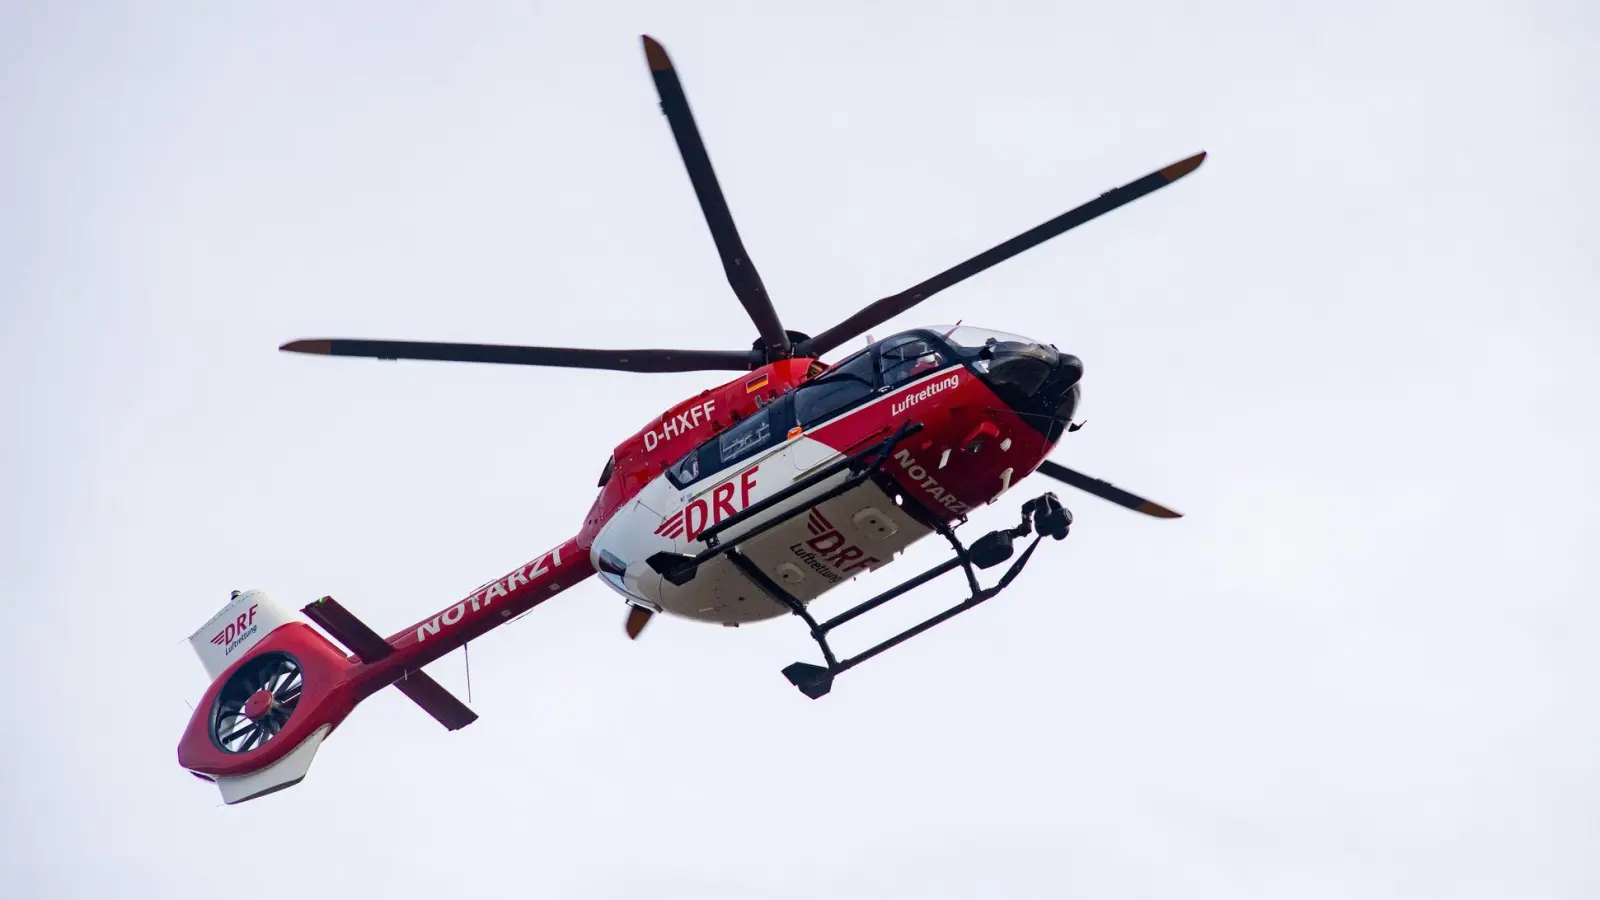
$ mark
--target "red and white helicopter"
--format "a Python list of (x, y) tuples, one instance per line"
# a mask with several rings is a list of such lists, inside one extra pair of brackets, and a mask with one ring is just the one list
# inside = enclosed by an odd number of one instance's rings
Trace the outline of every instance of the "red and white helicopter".
[[(672, 63), (660, 43), (645, 35), (643, 48), (661, 102), (731, 285), (760, 334), (750, 350), (612, 350), (342, 339), (293, 340), (281, 350), (338, 356), (478, 362), (653, 372), (732, 370), (739, 375), (671, 408), (616, 446), (599, 479), (599, 495), (574, 536), (436, 613), (384, 639), (329, 596), (300, 610), (322, 633), (257, 591), (241, 592), (189, 639), (213, 679), (177, 747), (180, 766), (220, 787), (225, 803), (241, 802), (299, 783), (319, 745), (363, 699), (392, 684), (452, 731), (475, 721), (476, 714), (421, 670), (427, 664), (595, 574), (627, 603), (626, 633), (634, 639), (657, 612), (731, 626), (792, 614), (803, 620), (821, 649), (823, 665), (794, 662), (782, 673), (809, 698), (827, 694), (836, 675), (994, 596), (1012, 582), (1044, 536), (1064, 539), (1073, 517), (1051, 492), (1025, 502), (1018, 525), (963, 544), (954, 531), (971, 509), (994, 501), (1034, 471), (1139, 512), (1170, 519), (1176, 512), (1045, 459), (1064, 433), (1072, 431), (1084, 367), (1078, 358), (1030, 338), (961, 325), (914, 329), (877, 341), (831, 365), (818, 358), (943, 290), (1033, 246), (1173, 182), (1201, 165), (1203, 152), (1126, 184), (895, 295), (878, 300), (814, 337), (785, 329), (741, 243)], [(966, 580), (966, 600), (851, 658), (838, 660), (827, 640), (832, 629), (957, 568)], [(812, 615), (809, 604), (840, 584), (887, 565), (911, 544), (935, 533), (952, 545), (952, 558), (822, 622)], [(993, 586), (981, 587), (977, 572), (1010, 564)], [(1013, 561), (1014, 543), (1031, 538)]]

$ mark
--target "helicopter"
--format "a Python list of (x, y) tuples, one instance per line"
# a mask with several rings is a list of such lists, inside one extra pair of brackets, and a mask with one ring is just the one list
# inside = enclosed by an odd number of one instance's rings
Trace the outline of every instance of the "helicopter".
[[(384, 638), (330, 596), (302, 607), (302, 619), (260, 590), (240, 591), (188, 640), (212, 679), (177, 745), (180, 767), (220, 788), (225, 804), (242, 803), (302, 781), (320, 744), (366, 698), (392, 684), (450, 731), (469, 725), (478, 715), (423, 671), (423, 667), (592, 576), (622, 597), (625, 635), (636, 640), (658, 614), (729, 627), (792, 615), (802, 620), (820, 650), (821, 663), (794, 662), (781, 673), (809, 699), (827, 695), (840, 674), (992, 598), (1012, 584), (1044, 538), (1065, 539), (1074, 516), (1053, 492), (1021, 503), (1019, 523), (964, 543), (956, 533), (972, 509), (995, 502), (1034, 472), (1150, 517), (1178, 518), (1172, 509), (1047, 459), (1064, 434), (1077, 430), (1083, 361), (1043, 341), (959, 323), (899, 331), (829, 364), (820, 359), (930, 297), (1036, 245), (1178, 180), (1202, 165), (1204, 151), (1127, 183), (899, 293), (877, 300), (814, 336), (786, 329), (739, 236), (673, 64), (661, 44), (646, 34), (641, 40), (654, 85), (729, 282), (758, 334), (748, 350), (594, 349), (334, 338), (300, 339), (280, 345), (280, 351), (327, 356), (512, 364), (653, 373), (721, 370), (738, 374), (673, 406), (617, 445), (600, 472), (596, 498), (576, 534), (419, 622)], [(852, 657), (840, 659), (828, 640), (834, 629), (958, 569), (966, 582), (966, 599)], [(889, 565), (915, 543), (936, 534), (951, 546), (951, 558), (825, 620), (813, 615), (812, 603), (841, 585)], [(1003, 567), (997, 581), (985, 588), (978, 572)]]

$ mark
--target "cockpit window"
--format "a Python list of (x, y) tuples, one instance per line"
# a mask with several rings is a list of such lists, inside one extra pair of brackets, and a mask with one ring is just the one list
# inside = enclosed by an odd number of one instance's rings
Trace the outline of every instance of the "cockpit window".
[(883, 386), (893, 387), (916, 379), (942, 368), (947, 362), (939, 348), (925, 336), (917, 333), (909, 333), (886, 339), (880, 347), (879, 367)]
[(609, 481), (614, 471), (614, 458), (608, 458), (602, 473), (599, 479), (598, 486), (603, 488)]
[(1023, 348), (1040, 345), (1039, 341), (1014, 334), (966, 325), (941, 326), (930, 329), (938, 334), (965, 356), (973, 355), (987, 346), (993, 346), (999, 349), (1019, 350)]

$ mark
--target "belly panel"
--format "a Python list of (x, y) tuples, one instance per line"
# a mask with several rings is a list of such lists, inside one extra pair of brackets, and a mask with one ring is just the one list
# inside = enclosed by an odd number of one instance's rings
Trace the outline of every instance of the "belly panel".
[[(663, 476), (641, 493), (640, 500), (617, 514), (597, 536), (591, 551), (602, 581), (634, 602), (693, 619), (734, 625), (784, 615), (788, 611), (722, 555), (701, 566), (694, 580), (680, 587), (667, 582), (645, 563), (650, 556), (663, 550), (692, 557), (708, 545), (700, 537), (705, 529), (786, 488), (814, 466), (797, 467), (795, 450), (812, 459), (836, 451), (805, 447), (801, 437), (689, 489), (676, 489)], [(796, 599), (807, 603), (843, 583), (888, 564), (910, 545), (931, 532), (869, 480), (846, 494), (816, 504), (815, 498), (846, 480), (845, 472), (718, 536), (726, 545), (775, 518), (783, 522), (737, 546), (762, 572)]]

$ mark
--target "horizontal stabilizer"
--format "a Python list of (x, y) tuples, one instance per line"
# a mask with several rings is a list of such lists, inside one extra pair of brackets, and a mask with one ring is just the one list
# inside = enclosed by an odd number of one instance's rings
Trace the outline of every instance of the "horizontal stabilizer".
[[(393, 647), (382, 637), (331, 597), (324, 597), (303, 608), (302, 612), (346, 647), (364, 663), (375, 663), (394, 653)], [(478, 719), (478, 715), (426, 673), (418, 670), (409, 672), (394, 682), (394, 686), (449, 730), (458, 730)]]
[(457, 730), (475, 721), (478, 715), (436, 681), (422, 671), (413, 671), (394, 682), (394, 686), (449, 730)]
[(326, 596), (302, 608), (302, 612), (355, 654), (362, 662), (373, 663), (393, 653), (393, 649), (383, 638), (331, 597)]

